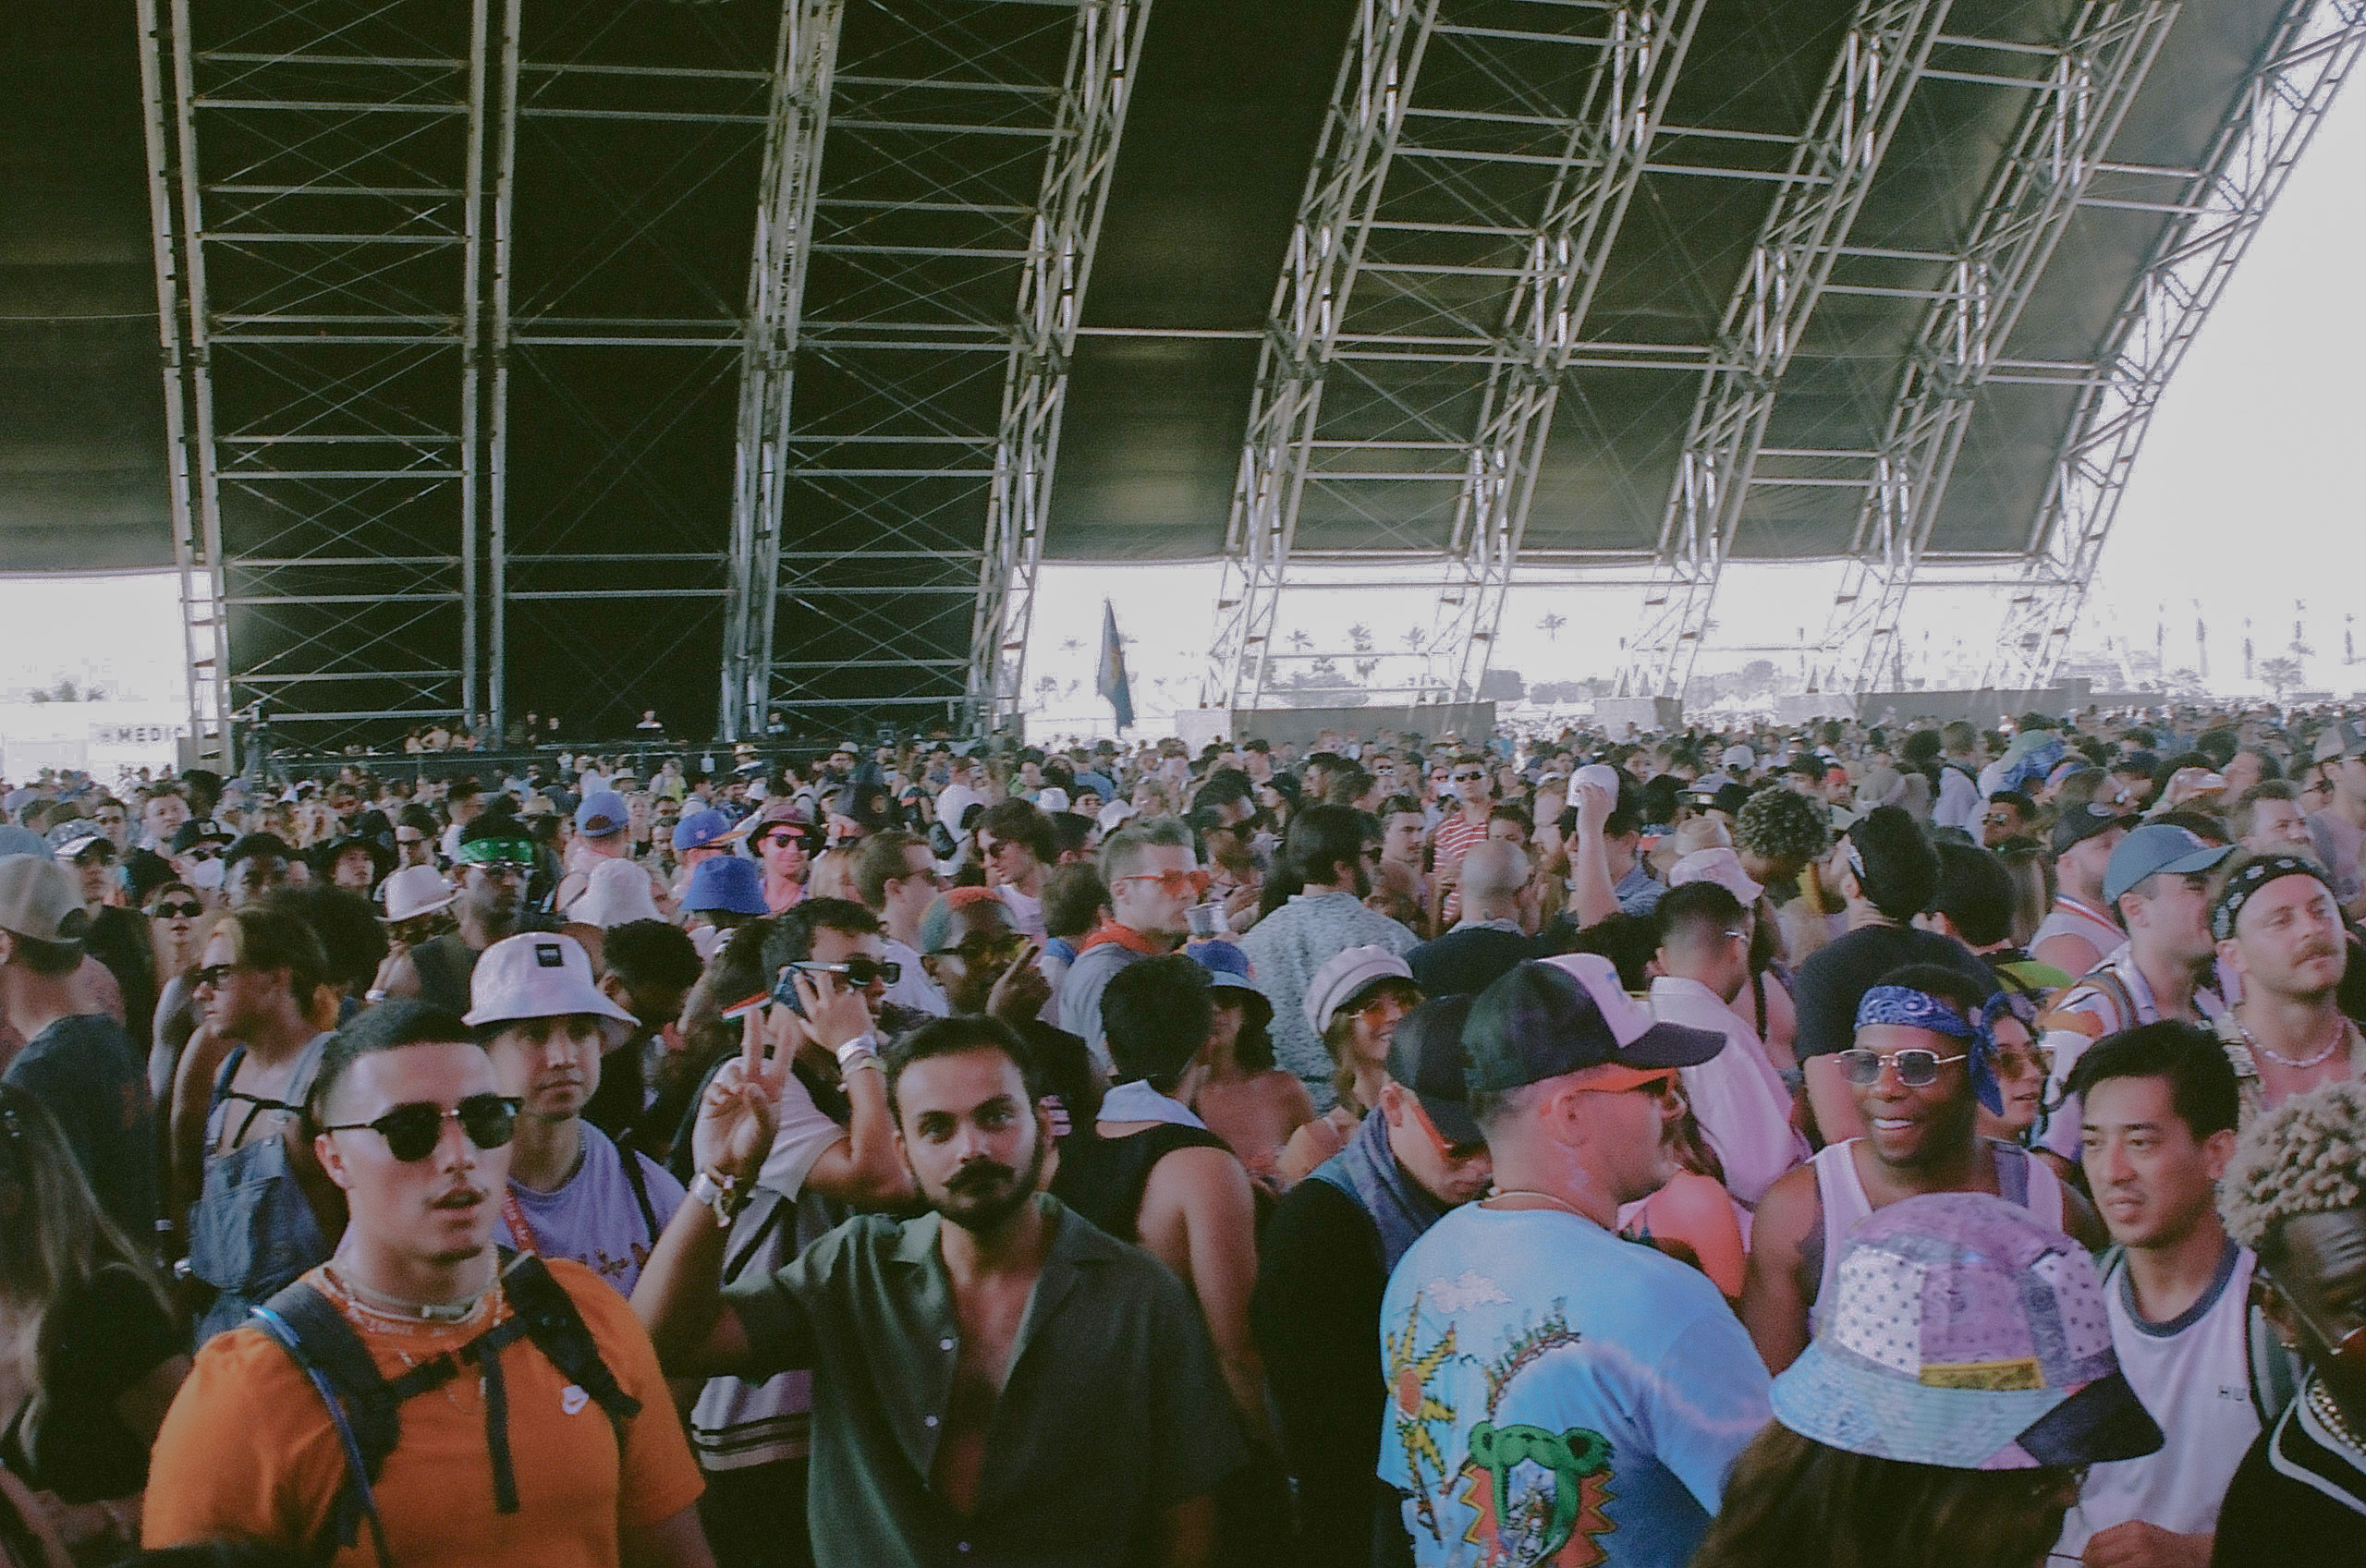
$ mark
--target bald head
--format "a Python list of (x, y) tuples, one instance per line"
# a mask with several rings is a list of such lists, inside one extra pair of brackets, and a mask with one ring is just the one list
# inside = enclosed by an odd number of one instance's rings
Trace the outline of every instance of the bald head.
[(1471, 845), (1462, 863), (1458, 878), (1467, 918), (1506, 918), (1516, 913), (1515, 905), (1531, 872), (1526, 853), (1508, 842), (1489, 840)]

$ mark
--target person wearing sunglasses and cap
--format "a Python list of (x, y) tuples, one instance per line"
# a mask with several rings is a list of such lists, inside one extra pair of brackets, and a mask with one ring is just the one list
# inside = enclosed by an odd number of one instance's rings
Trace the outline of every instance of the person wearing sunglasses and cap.
[(2265, 1311), (2285, 1344), (2297, 1351), (2307, 1370), (2299, 1392), (2281, 1416), (2257, 1438), (2234, 1473), (2218, 1515), (2212, 1562), (2224, 1564), (2366, 1563), (2366, 1180), (2358, 1151), (2366, 1146), (2366, 1087), (2353, 1080), (2323, 1084), (2297, 1094), (2255, 1117), (2240, 1135), (2218, 1202), (2230, 1235), (2257, 1253)]
[(1978, 1136), (1978, 1112), (2002, 1113), (2005, 1102), (1994, 1071), (1994, 1017), (2007, 1003), (1950, 967), (1916, 964), (1889, 972), (1860, 1000), (1854, 1044), (1835, 1055), (1866, 1134), (1825, 1146), (1811, 1161), (1770, 1185), (1757, 1207), (1740, 1312), (1768, 1367), (1780, 1373), (1809, 1343), (1811, 1318), (1832, 1295), (1843, 1242), (1867, 1216), (1905, 1198), (1931, 1192), (1962, 1191), (1995, 1194), (2029, 1209), (2041, 1222), (2101, 1246), (2105, 1237), (2091, 1206), (2027, 1149)]
[(471, 980), (472, 1007), (465, 1018), (493, 1060), (498, 1091), (521, 1101), (495, 1239), (512, 1249), (578, 1260), (627, 1297), (684, 1190), (672, 1175), (636, 1150), (622, 1148), (583, 1116), (600, 1086), (604, 1055), (621, 1045), (637, 1027), (635, 1017), (594, 982), (588, 954), (573, 939), (557, 933), (526, 933), (495, 942), (478, 963)]
[(1378, 1352), (1382, 1305), (1391, 1270), (1415, 1241), (1449, 1210), (1483, 1194), (1492, 1173), (1485, 1140), (1469, 1109), (1461, 1032), (1474, 998), (1465, 994), (1421, 1003), (1399, 1024), (1389, 1049), (1389, 1077), (1375, 1107), (1343, 1149), (1282, 1197), (1264, 1233), (1250, 1321), (1268, 1372), (1285, 1455), (1297, 1492), (1301, 1562), (1366, 1562), (1376, 1538), (1405, 1540), (1396, 1496), (1375, 1481), (1387, 1387)]
[(1617, 1209), (1663, 1187), (1677, 1169), (1672, 1141), (1684, 1104), (1676, 1075), (1723, 1050), (1723, 1035), (1655, 1020), (1604, 969), (1527, 961), (1478, 995), (1460, 1031), (1470, 1106), (1494, 1162), (1492, 1195), (1440, 1217), (1397, 1259), (1383, 1300), (1380, 1322), (1387, 1402), (1376, 1471), (1399, 1494), (1413, 1560), (1428, 1568), (1517, 1562), (1660, 1565), (1686, 1562), (1718, 1505), (1727, 1466), (1767, 1418), (1767, 1375), (1718, 1289), (1699, 1270), (1617, 1236)]
[(334, 1254), (238, 1328), (203, 1348), (159, 1433), (145, 1502), (143, 1543), (151, 1549), (240, 1538), (293, 1560), (431, 1566), (540, 1562), (712, 1564), (694, 1506), (702, 1487), (648, 1338), (623, 1298), (575, 1261), (522, 1257), (505, 1270), (493, 1240), (519, 1105), (498, 1091), (494, 1065), (456, 1014), (400, 1001), (362, 1015), (324, 1051), (305, 1105), (318, 1162), (344, 1194), (349, 1217)]
[(518, 931), (526, 919), (525, 890), (537, 866), (536, 849), (518, 822), (506, 812), (486, 812), (471, 819), (460, 833), (455, 861), (457, 930), (432, 939), (388, 961), (380, 986), (390, 999), (420, 999), (457, 1015), (470, 1006), (470, 978), (481, 955), (495, 942)]
[(2163, 1432), (2119, 1369), (2096, 1269), (2077, 1245), (2025, 1210), (1990, 1195), (1949, 1192), (1907, 1197), (1876, 1214), (1834, 1247), (1841, 1255), (1832, 1298), (1812, 1345), (1772, 1383), (1773, 1419), (1732, 1465), (1719, 1514), (1690, 1561), (1695, 1568), (1742, 1568), (1809, 1562), (1908, 1563), (1950, 1568), (2041, 1568), (2089, 1465), (2140, 1458), (2160, 1449)]

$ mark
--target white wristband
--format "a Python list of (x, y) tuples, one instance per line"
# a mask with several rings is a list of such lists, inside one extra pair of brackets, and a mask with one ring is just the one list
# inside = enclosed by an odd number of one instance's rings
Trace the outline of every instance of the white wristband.
[(867, 1032), (848, 1041), (836, 1049), (835, 1055), (842, 1071), (847, 1070), (855, 1059), (865, 1056), (875, 1056), (876, 1052), (873, 1037)]

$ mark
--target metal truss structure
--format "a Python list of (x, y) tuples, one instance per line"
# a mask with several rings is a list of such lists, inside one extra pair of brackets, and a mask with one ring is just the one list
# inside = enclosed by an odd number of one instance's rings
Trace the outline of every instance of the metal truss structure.
[[(1515, 586), (1631, 582), (1648, 603), (1623, 679), (1631, 695), (1681, 696), (1734, 559), (1836, 561), (1844, 577), (1811, 673), (1823, 690), (1863, 690), (1895, 677), (1910, 588), (1976, 583), (2015, 590), (1991, 683), (2031, 687), (2058, 662), (2154, 403), (2366, 42), (2366, 0), (1313, 0), (1286, 15), (1209, 0), (1135, 115), (1170, 138), (1224, 103), (1200, 36), (1224, 16), (1322, 48), (1261, 127), (1295, 126), (1255, 188), (1173, 193), (1173, 163), (1122, 158), (1152, 0), (138, 0), (172, 517), (199, 753), (221, 758), (238, 714), (326, 748), (430, 722), (620, 733), (646, 706), (730, 740), (768, 731), (1008, 727), (1025, 708), (1024, 661), (1044, 549), (1205, 559), (1226, 527), (1203, 701), (1234, 710), (1343, 691), (1421, 702), (1477, 696)], [(1223, 352), (1130, 363), (1195, 367), (1190, 398), (1065, 416), (1079, 334), (1091, 377), (1098, 336), (1232, 340)], [(1343, 586), (1420, 599), (1401, 640), (1330, 645), (1292, 620), (1297, 594)], [(1236, 221), (1262, 233), (1250, 269), (1162, 311), (1165, 278), (1209, 273)], [(1084, 322), (1097, 249), (1120, 312)], [(1053, 518), (1065, 419), (1076, 480)]]
[[(1969, 244), (1952, 261), (1951, 276), (1931, 306), (1872, 464), (1852, 549), (1811, 681), (1811, 689), (1863, 691), (1884, 681), (1904, 686), (1899, 622), (1972, 412), (1974, 395), (1988, 376), (2005, 367), (2005, 346), (2065, 228), (2102, 173), (2102, 159), (2178, 11), (2166, 0), (2088, 5), (2058, 50), (2034, 56), (2043, 67), (2023, 89), (2033, 97), (2018, 140), (1985, 201)], [(1988, 52), (2028, 60), (2028, 51), (1994, 51)]]
[(2001, 689), (2031, 689), (2051, 679), (2066, 650), (2134, 460), (2162, 391), (2222, 291), (2330, 103), (2366, 47), (2366, 0), (2299, 0), (2288, 7), (2244, 89), (2245, 114), (2226, 128), (2200, 170), (2191, 176), (2158, 175), (2160, 209), (2175, 216), (2117, 318), (2108, 353), (2081, 388), (2074, 422), (2057, 457), (1983, 685)]
[(1646, 599), (1625, 680), (1631, 694), (1680, 696), (1709, 624), (1716, 586), (1752, 484), (1781, 484), (1782, 476), (1758, 473), (1759, 459), (1790, 460), (1814, 479), (1815, 458), (1804, 453), (1762, 451), (1776, 390), (1811, 319), (1888, 147), (1909, 96), (1949, 10), (1947, 0), (1862, 0), (1852, 18), (1806, 133), (1799, 143), (1720, 325), (1715, 360), (1702, 376), (1659, 541), (1660, 566)]
[[(1702, 9), (1701, 0), (1606, 6), (1596, 0), (1518, 0), (1509, 5), (1433, 0), (1366, 0), (1359, 10), (1273, 302), (1231, 516), (1204, 703), (1253, 709), (1293, 662), (1314, 672), (1341, 658), (1400, 668), (1371, 690), (1419, 699), (1467, 699), (1483, 675), (1517, 557), (1562, 374), (1581, 347), (1585, 317)], [(1434, 588), (1439, 606), (1433, 632), (1406, 656), (1312, 646), (1286, 653), (1275, 647), (1278, 610), (1291, 581), (1384, 553), (1413, 561), (1409, 580)], [(1407, 509), (1378, 503), (1377, 492), (1411, 485), (1438, 492), (1436, 501)]]
[(830, 80), (827, 131), (811, 136), (811, 258), (796, 334), (801, 373), (781, 435), (782, 527), (755, 578), (768, 589), (755, 655), (766, 707), (997, 723), (1014, 716), (1074, 336), (1129, 87), (1150, 11), (1148, 0), (921, 0), (847, 20)]
[(481, 694), (477, 579), (482, 426), (482, 153), (487, 128), (487, 1), (398, 18), (348, 5), (290, 6), (226, 20), (194, 0), (140, 0), (140, 14), (176, 540), (192, 670), (192, 714), (200, 751), (218, 756), (234, 710), (335, 729), (357, 721), (452, 719), (471, 712)]
[(181, 568), (201, 730), (261, 700), (280, 730), (324, 745), (394, 723), (480, 723), (499, 733), (563, 709), (583, 728), (616, 726), (647, 705), (703, 706), (721, 662), (720, 734), (752, 734), (780, 707), (829, 725), (902, 713), (972, 722), (1013, 713), (1074, 334), (1148, 0), (927, 0), (847, 16), (846, 0), (784, 0), (778, 9), (471, 0), (463, 7), (390, 7), (356, 0), (150, 0), (143, 18), (158, 273)]

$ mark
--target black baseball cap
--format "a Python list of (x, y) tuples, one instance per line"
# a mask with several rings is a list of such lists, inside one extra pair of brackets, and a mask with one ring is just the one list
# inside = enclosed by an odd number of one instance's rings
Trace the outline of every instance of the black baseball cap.
[(1524, 961), (1477, 996), (1460, 1034), (1468, 1060), (1465, 1083), (1471, 1094), (1499, 1092), (1591, 1068), (1620, 1065), (1648, 1073), (1699, 1064), (1715, 1056), (1726, 1045), (1725, 1034), (1654, 1020), (1644, 1005), (1623, 991), (1611, 960), (1595, 954), (1567, 954), (1553, 959)]
[(1452, 1146), (1483, 1143), (1484, 1136), (1469, 1108), (1463, 1028), (1476, 997), (1463, 994), (1424, 1001), (1398, 1022), (1392, 1039), (1388, 1063), (1389, 1076), (1416, 1098), (1439, 1136)]
[(201, 843), (229, 844), (236, 837), (216, 820), (200, 818), (187, 821), (176, 832), (171, 842), (171, 851), (176, 854), (185, 853)]
[(2065, 807), (2058, 816), (2053, 830), (2053, 848), (2057, 857), (2079, 844), (2116, 828), (2129, 826), (2130, 819), (2118, 806), (2109, 801), (2097, 800), (2081, 805)]

